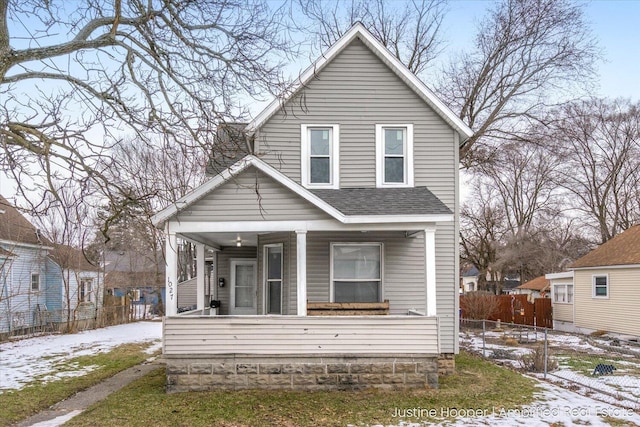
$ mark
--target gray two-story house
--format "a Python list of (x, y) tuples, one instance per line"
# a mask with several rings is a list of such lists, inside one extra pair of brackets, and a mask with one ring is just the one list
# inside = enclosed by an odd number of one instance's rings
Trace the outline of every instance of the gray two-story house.
[[(470, 129), (360, 24), (354, 26), (301, 75), (298, 86), (287, 98), (276, 100), (242, 129), (248, 152), (201, 186), (156, 215), (155, 222), (166, 230), (167, 273), (163, 352), (167, 361), (168, 391), (222, 388), (284, 388), (327, 389), (371, 386), (385, 388), (437, 386), (438, 374), (452, 370), (458, 331), (458, 155), (460, 145), (473, 134)], [(205, 272), (205, 251), (215, 250), (214, 279), (205, 282), (205, 274), (197, 274), (197, 310), (178, 314), (176, 249), (179, 238), (196, 242), (198, 271)]]

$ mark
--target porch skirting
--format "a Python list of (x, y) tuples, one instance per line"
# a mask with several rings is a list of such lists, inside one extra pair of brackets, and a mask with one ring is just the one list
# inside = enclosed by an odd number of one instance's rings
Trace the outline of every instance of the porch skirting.
[(322, 390), (355, 390), (370, 387), (386, 389), (438, 388), (439, 355), (404, 355), (368, 354), (348, 355), (331, 354), (299, 355), (294, 354), (254, 355), (231, 354), (227, 355), (165, 355), (168, 393), (192, 391), (257, 389)]

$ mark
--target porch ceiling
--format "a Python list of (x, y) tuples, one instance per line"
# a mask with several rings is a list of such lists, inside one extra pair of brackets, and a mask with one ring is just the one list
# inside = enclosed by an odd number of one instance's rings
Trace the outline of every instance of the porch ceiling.
[(207, 246), (219, 248), (225, 246), (236, 246), (238, 237), (240, 237), (242, 246), (257, 246), (258, 237), (258, 233), (244, 232), (201, 232), (197, 233), (181, 233), (180, 236), (193, 241), (206, 244)]

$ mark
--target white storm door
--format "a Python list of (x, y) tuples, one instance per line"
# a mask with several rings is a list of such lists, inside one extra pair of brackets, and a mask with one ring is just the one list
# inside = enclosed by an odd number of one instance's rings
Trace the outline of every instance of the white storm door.
[(230, 315), (257, 315), (257, 264), (256, 260), (231, 260), (231, 288)]

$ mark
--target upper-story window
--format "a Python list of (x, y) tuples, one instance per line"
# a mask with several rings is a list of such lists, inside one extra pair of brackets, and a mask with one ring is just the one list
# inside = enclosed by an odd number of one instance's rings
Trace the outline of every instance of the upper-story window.
[(317, 188), (339, 188), (339, 125), (317, 125), (301, 125), (301, 179), (303, 186)]
[(376, 172), (376, 183), (377, 187), (412, 187), (414, 183), (413, 158), (413, 124), (376, 124), (376, 155), (377, 159)]
[(31, 281), (30, 288), (32, 292), (38, 292), (41, 290), (40, 279), (40, 274), (38, 273), (32, 273), (31, 276)]

